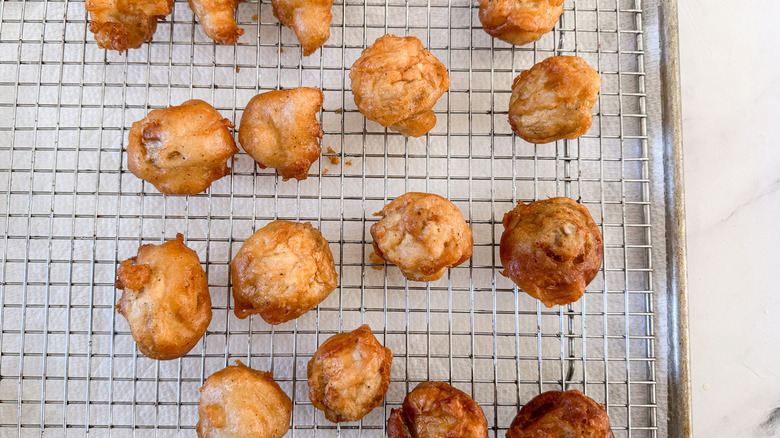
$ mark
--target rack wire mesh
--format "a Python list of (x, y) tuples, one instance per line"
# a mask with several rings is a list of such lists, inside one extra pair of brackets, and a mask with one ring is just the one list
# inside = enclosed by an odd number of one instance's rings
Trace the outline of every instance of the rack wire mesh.
[[(198, 390), (207, 376), (237, 359), (256, 369), (270, 370), (295, 403), (289, 436), (384, 436), (385, 419), (419, 381), (444, 380), (472, 395), (485, 411), (492, 436), (502, 436), (520, 406), (542, 391), (575, 387), (606, 406), (616, 437), (662, 435), (658, 382), (652, 253), (643, 9), (641, 0), (568, 0), (557, 28), (532, 46), (512, 47), (483, 33), (472, 0), (336, 0), (330, 40), (314, 56), (302, 57), (293, 33), (277, 24), (267, 0), (240, 3), (237, 16), (245, 32), (236, 46), (216, 45), (205, 35), (185, 2), (177, 1), (169, 20), (160, 24), (152, 42), (121, 55), (98, 48), (90, 32), (82, 0), (0, 1), (0, 221), (3, 227), (0, 324), (0, 436), (192, 436), (197, 417)], [(166, 197), (128, 172), (123, 151), (130, 125), (152, 109), (175, 105), (191, 98), (204, 99), (237, 124), (248, 99), (264, 90), (300, 86), (319, 86), (326, 96), (321, 114), (324, 153), (305, 182), (283, 182), (243, 153), (233, 157), (231, 174), (213, 184), (207, 194)], [(137, 351), (124, 319), (113, 310), (119, 294), (112, 285), (118, 262), (135, 254), (139, 244), (171, 239), (180, 231), (198, 253), (208, 274), (214, 318), (203, 340), (184, 358), (164, 362), (149, 360)], [(581, 301), (547, 310), (502, 276), (498, 250), (502, 217), (518, 200), (531, 201), (550, 196), (570, 196), (586, 205), (604, 234), (604, 265)], [(332, 244), (341, 285), (320, 306), (296, 320), (274, 327), (255, 317), (238, 321), (230, 306), (229, 261), (252, 231), (277, 218), (312, 222)], [(452, 86), (435, 107), (439, 122), (427, 137), (407, 139), (363, 118), (352, 101), (347, 72), (363, 48), (385, 33), (415, 36), (448, 67)], [(407, 190), (440, 193), (460, 207), (474, 232), (474, 256), (437, 282), (406, 282), (393, 265), (380, 270), (370, 262), (372, 213)], [(512, 78), (535, 63), (555, 54), (578, 54), (600, 72), (603, 81), (592, 129), (578, 140), (533, 146), (512, 135), (506, 118)], [(334, 425), (310, 405), (306, 380), (306, 363), (324, 338), (367, 322), (395, 356), (386, 401), (360, 422)]]

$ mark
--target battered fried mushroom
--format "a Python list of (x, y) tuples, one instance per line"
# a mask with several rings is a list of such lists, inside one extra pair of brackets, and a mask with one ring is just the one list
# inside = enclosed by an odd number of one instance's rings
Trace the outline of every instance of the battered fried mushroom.
[(190, 7), (196, 15), (206, 34), (215, 41), (222, 44), (235, 44), (240, 36), (244, 33), (244, 30), (238, 27), (235, 18), (235, 14), (238, 4), (241, 0), (188, 0)]
[(195, 252), (184, 245), (182, 234), (177, 234), (176, 239), (157, 245), (146, 244), (140, 247), (136, 256), (122, 262), (118, 268), (116, 287), (124, 290), (116, 307), (117, 311), (126, 318), (133, 337), (142, 353), (151, 359), (168, 360), (183, 356), (192, 349), (205, 333), (212, 317), (211, 302), (206, 275)]
[(274, 16), (285, 26), (293, 29), (302, 47), (304, 56), (310, 56), (327, 41), (330, 35), (330, 25), (332, 18), (331, 8), (334, 2), (333, 0), (271, 0)]
[(374, 44), (365, 49), (358, 60), (353, 64), (350, 74), (352, 89), (357, 107), (367, 118), (406, 136), (419, 137), (431, 130), (437, 121), (432, 108), (449, 86), (449, 77), (445, 66), (429, 52), (424, 49), (419, 39), (410, 36), (403, 38), (391, 35), (386, 35), (377, 39)]
[(236, 317), (243, 319), (252, 314), (259, 314), (267, 323), (276, 325), (297, 318), (320, 303), (336, 288), (338, 277), (329, 245), (318, 230), (313, 228), (310, 223), (298, 223), (286, 221), (273, 221), (253, 234), (243, 245), (231, 262), (231, 271)]
[(592, 123), (591, 109), (597, 101), (601, 83), (600, 75), (580, 57), (572, 56), (554, 56), (546, 59), (520, 74), (513, 83), (509, 109), (509, 122), (515, 133), (528, 142), (540, 144), (564, 139), (575, 139), (586, 133)]
[(173, 0), (87, 0), (85, 6), (90, 16), (89, 30), (94, 34), (99, 47), (122, 52), (130, 48), (137, 48), (151, 39), (155, 32), (158, 20), (162, 20), (172, 12)]
[(553, 30), (563, 11), (563, 0), (479, 0), (480, 7), (479, 18), (485, 31), (490, 35), (515, 45), (524, 45), (538, 40), (545, 34)]
[(310, 398), (315, 408), (323, 410), (327, 419), (333, 422), (358, 421), (381, 403), (389, 387), (389, 378), (392, 359), (391, 351), (381, 345), (373, 335), (369, 326), (364, 324), (352, 332), (334, 335), (323, 343), (317, 350), (308, 364), (307, 372)]
[(160, 192), (168, 194), (194, 194), (205, 191), (214, 181), (228, 174), (230, 170), (226, 163), (238, 150), (229, 129), (232, 125), (228, 119), (223, 118), (212, 106), (200, 100), (189, 100), (178, 106), (150, 111), (145, 118), (133, 124), (129, 134), (129, 144), (127, 148), (129, 170), (138, 177), (154, 185)]
[(387, 432), (388, 438), (488, 438), (487, 420), (481, 407), (467, 394), (443, 382), (422, 382), (404, 398), (402, 409), (392, 409), (387, 425)]
[(404, 276), (411, 281), (434, 281), (440, 279), (448, 268), (458, 266), (472, 256), (473, 238), (472, 233), (459, 209), (447, 199), (434, 194), (411, 192), (397, 198), (385, 206), (381, 212), (374, 214), (383, 218), (371, 227), (374, 251), (377, 256), (398, 266)]
[(508, 277), (529, 295), (540, 300), (547, 307), (572, 303), (581, 298), (587, 285), (595, 277), (602, 263), (603, 245), (601, 233), (585, 207), (568, 198), (558, 197), (526, 204), (519, 202), (515, 209), (505, 214), (503, 221), (504, 229), (500, 244), (500, 258), (505, 270), (501, 273)]
[(252, 98), (244, 111), (239, 129), (239, 142), (244, 149), (258, 164), (260, 168), (273, 167), (286, 180), (292, 178), (306, 180), (311, 164), (320, 157), (321, 149), (319, 142), (323, 135), (320, 125), (316, 118), (323, 102), (323, 93), (317, 88), (300, 87), (289, 90), (277, 90), (260, 94)]
[(199, 438), (280, 438), (285, 435), (289, 428), (292, 406), (291, 400), (274, 380), (272, 373), (257, 371), (247, 367), (238, 360), (236, 365), (227, 367), (211, 375), (200, 390), (201, 394), (198, 410), (199, 418), (196, 429)]
[(615, 438), (609, 424), (609, 419), (604, 408), (578, 390), (570, 390), (565, 392), (557, 391), (548, 391), (535, 397), (521, 409), (513, 421), (506, 435), (507, 438), (538, 438), (561, 437), (596, 438)]

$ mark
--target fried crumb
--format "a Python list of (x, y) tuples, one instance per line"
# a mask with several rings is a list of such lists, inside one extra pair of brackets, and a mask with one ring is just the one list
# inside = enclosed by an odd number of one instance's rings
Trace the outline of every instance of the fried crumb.
[(278, 49), (278, 53), (283, 53), (284, 51), (285, 50), (281, 47)]
[(352, 161), (350, 160), (348, 160), (344, 163), (348, 166), (352, 166)]
[(339, 108), (335, 110), (334, 109), (334, 113), (338, 114), (342, 114), (343, 112), (343, 108)]
[(322, 175), (324, 175), (328, 174), (328, 169), (326, 168), (322, 170)]
[(327, 149), (327, 152), (331, 154), (335, 154), (337, 152), (329, 146)]
[(238, 73), (240, 72), (240, 68), (238, 65), (235, 70), (237, 74)]
[[(338, 165), (340, 161), (338, 156), (332, 156), (328, 157), (332, 165)], [(333, 147), (329, 147), (328, 146), (327, 151), (329, 154), (336, 154), (336, 151), (331, 148)]]
[(255, 13), (252, 17), (252, 21), (257, 21), (258, 19), (258, 15), (256, 14)]

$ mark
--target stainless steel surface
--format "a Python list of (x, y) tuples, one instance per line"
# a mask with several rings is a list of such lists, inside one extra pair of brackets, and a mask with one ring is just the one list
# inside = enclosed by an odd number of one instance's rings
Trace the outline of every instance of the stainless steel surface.
[[(289, 436), (383, 436), (386, 416), (420, 380), (445, 380), (473, 395), (485, 411), (493, 436), (502, 437), (519, 407), (543, 390), (578, 388), (606, 406), (617, 437), (677, 436), (689, 419), (685, 354), (685, 331), (667, 331), (669, 321), (684, 321), (684, 241), (680, 193), (678, 136), (670, 133), (677, 88), (662, 93), (661, 71), (672, 72), (675, 53), (661, 50), (659, 2), (634, 0), (566, 0), (564, 16), (554, 31), (532, 46), (514, 47), (488, 37), (480, 28), (476, 5), (467, 0), (336, 0), (330, 39), (319, 53), (303, 59), (292, 31), (280, 28), (267, 1), (241, 3), (237, 17), (245, 32), (237, 46), (217, 46), (204, 35), (185, 2), (177, 1), (170, 21), (160, 24), (152, 42), (122, 55), (99, 49), (87, 29), (83, 1), (0, 1), (0, 201), (3, 226), (0, 323), (0, 436), (192, 436), (197, 417), (198, 389), (206, 377), (237, 358), (256, 369), (271, 370), (295, 403)], [(215, 183), (207, 193), (188, 197), (163, 195), (128, 172), (123, 151), (129, 126), (150, 110), (201, 97), (238, 124), (243, 106), (259, 91), (300, 85), (321, 87), (326, 95), (322, 114), (324, 155), (305, 182), (283, 182), (242, 153), (233, 158), (231, 175)], [(215, 315), (204, 340), (182, 359), (160, 363), (143, 357), (134, 346), (126, 322), (112, 309), (119, 295), (112, 285), (118, 262), (134, 254), (139, 244), (172, 238), (181, 231), (207, 268)], [(589, 208), (605, 238), (604, 266), (581, 302), (547, 310), (502, 277), (498, 251), (502, 216), (519, 200), (530, 201), (556, 195), (573, 197)], [(340, 287), (315, 310), (276, 328), (255, 317), (241, 322), (231, 313), (228, 262), (252, 231), (276, 218), (310, 221), (330, 240), (340, 275)], [(426, 138), (406, 139), (364, 119), (353, 104), (347, 71), (362, 49), (384, 33), (417, 36), (449, 69), (452, 85), (436, 106), (438, 124)], [(371, 214), (405, 191), (437, 192), (459, 205), (475, 234), (474, 257), (438, 282), (407, 283), (393, 265), (378, 271), (369, 259)], [(513, 136), (506, 120), (511, 81), (522, 70), (554, 54), (579, 54), (602, 74), (603, 84), (592, 130), (578, 140), (534, 146)], [(334, 425), (310, 405), (305, 364), (322, 341), (336, 332), (353, 329), (365, 321), (394, 353), (390, 389), (384, 403), (360, 422)]]

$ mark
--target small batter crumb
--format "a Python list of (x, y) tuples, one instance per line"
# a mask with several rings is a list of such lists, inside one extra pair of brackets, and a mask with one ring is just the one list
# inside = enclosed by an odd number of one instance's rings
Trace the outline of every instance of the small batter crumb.
[(326, 168), (322, 170), (322, 175), (326, 175), (328, 173), (328, 169)]
[[(338, 165), (340, 161), (338, 157), (339, 156), (331, 156), (329, 157), (328, 157), (332, 165)], [(328, 146), (327, 151), (329, 154), (336, 154), (336, 151), (331, 148), (333, 147), (329, 147)]]
[(348, 166), (352, 166), (352, 161), (350, 160), (348, 160), (344, 163)]
[(258, 19), (258, 15), (256, 14), (255, 13), (252, 17), (252, 21), (257, 21)]
[(237, 66), (235, 70), (237, 74), (238, 73), (240, 72), (240, 67)]
[(339, 108), (335, 110), (334, 109), (334, 113), (338, 114), (342, 114), (343, 112), (343, 108)]

